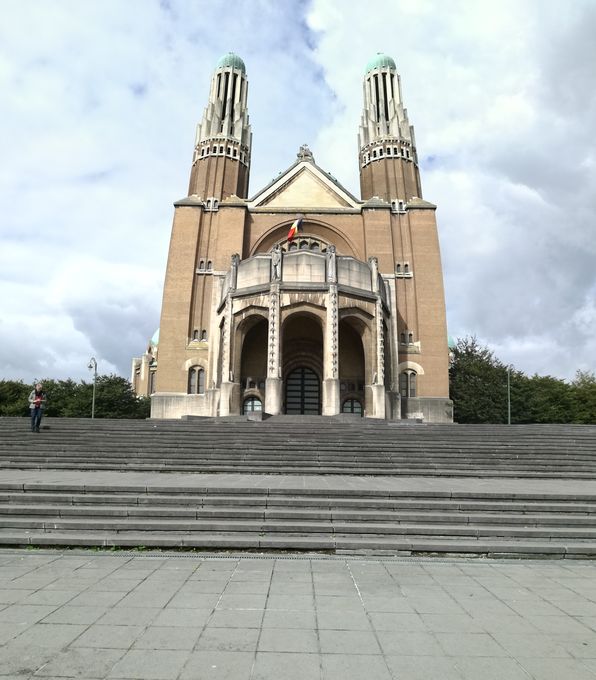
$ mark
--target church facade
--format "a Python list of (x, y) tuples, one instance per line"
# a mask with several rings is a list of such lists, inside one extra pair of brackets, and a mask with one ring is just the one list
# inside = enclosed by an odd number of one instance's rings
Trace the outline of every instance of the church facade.
[(416, 418), (429, 422), (451, 422), (453, 409), (448, 397), (448, 352), (443, 281), (434, 205), (423, 200), (414, 132), (402, 102), (400, 78), (392, 58), (379, 54), (365, 67), (364, 103), (359, 132), (360, 198), (353, 196), (333, 176), (318, 166), (307, 146), (301, 147), (294, 163), (271, 183), (249, 198), (248, 193), (252, 139), (247, 106), (247, 78), (244, 62), (231, 52), (220, 60), (213, 75), (208, 102), (197, 132), (187, 197), (176, 202), (164, 288), (160, 327), (142, 358), (133, 359), (132, 380), (137, 393), (151, 394), (151, 417), (178, 418), (186, 415), (215, 416), (255, 413), (332, 415), (346, 413), (382, 419)]

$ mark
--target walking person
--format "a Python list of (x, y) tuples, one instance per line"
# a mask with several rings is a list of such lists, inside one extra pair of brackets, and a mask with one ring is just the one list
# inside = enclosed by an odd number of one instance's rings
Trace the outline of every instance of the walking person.
[(31, 412), (31, 431), (40, 432), (40, 428), (43, 411), (47, 398), (41, 383), (36, 383), (34, 391), (33, 389), (29, 396), (29, 404)]

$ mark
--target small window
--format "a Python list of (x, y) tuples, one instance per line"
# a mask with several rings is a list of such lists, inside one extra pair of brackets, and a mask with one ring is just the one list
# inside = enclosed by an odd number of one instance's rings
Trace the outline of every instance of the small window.
[(409, 263), (405, 263), (404, 266), (404, 273), (409, 273)]
[(375, 150), (374, 149), (372, 154), (373, 158), (377, 158), (377, 151)]
[(207, 264), (207, 271), (212, 271), (212, 261), (208, 261)]
[(206, 330), (202, 330), (201, 337), (201, 341), (207, 341), (207, 332)]
[(414, 399), (417, 395), (417, 374), (413, 371), (405, 371), (400, 374), (399, 382), (400, 388), (400, 393), (402, 397), (406, 398), (410, 397)]
[(409, 333), (408, 336), (408, 343), (411, 344), (413, 343), (413, 333)]
[(194, 366), (189, 369), (188, 376), (188, 394), (204, 394), (205, 390), (205, 371), (202, 367)]
[(205, 262), (204, 260), (200, 260), (199, 265), (199, 271), (204, 271), (205, 269)]
[(405, 333), (402, 332), (400, 335), (400, 342), (403, 344), (407, 343), (406, 342), (406, 338)]
[(198, 330), (194, 330), (193, 333), (193, 337), (192, 339), (196, 341), (197, 340), (199, 339), (199, 332)]
[(219, 148), (219, 152), (220, 154), (224, 154), (224, 147), (222, 144)]
[(156, 372), (157, 371), (153, 370), (149, 372), (149, 394), (153, 394), (155, 391), (155, 386)]
[(397, 146), (395, 147), (393, 147), (394, 155), (397, 156), (399, 155), (399, 150)]
[(217, 154), (217, 146), (214, 145), (212, 149), (212, 152), (215, 154)]
[(342, 413), (351, 413), (362, 416), (363, 414), (362, 403), (357, 399), (348, 399), (343, 402), (342, 409)]
[(243, 414), (247, 414), (257, 412), (262, 412), (262, 403), (260, 399), (256, 397), (250, 397), (245, 399), (243, 403)]
[(237, 150), (235, 147), (233, 150), (233, 157), (236, 158), (237, 158), (238, 152), (237, 154)]
[(401, 264), (397, 263), (399, 264), (396, 264), (396, 273), (401, 273)]
[(201, 150), (201, 157), (204, 157), (205, 153), (205, 148), (204, 146)]
[(380, 148), (378, 152), (379, 156), (379, 157), (383, 156), (383, 148)]

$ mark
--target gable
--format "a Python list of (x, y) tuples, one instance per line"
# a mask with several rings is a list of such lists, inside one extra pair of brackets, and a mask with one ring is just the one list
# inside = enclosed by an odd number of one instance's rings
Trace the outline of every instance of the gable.
[(356, 207), (357, 203), (352, 196), (317, 168), (314, 164), (307, 162), (298, 164), (282, 175), (250, 201), (250, 206), (256, 208), (278, 208), (331, 209), (352, 208)]

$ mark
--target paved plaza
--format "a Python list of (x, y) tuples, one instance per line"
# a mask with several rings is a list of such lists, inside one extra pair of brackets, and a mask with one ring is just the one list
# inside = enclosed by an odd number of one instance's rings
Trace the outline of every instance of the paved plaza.
[(522, 680), (596, 680), (596, 563), (570, 560), (523, 561), (307, 555), (220, 555), (167, 553), (24, 550), (0, 550), (0, 678), (62, 678), (188, 680), (358, 680)]

